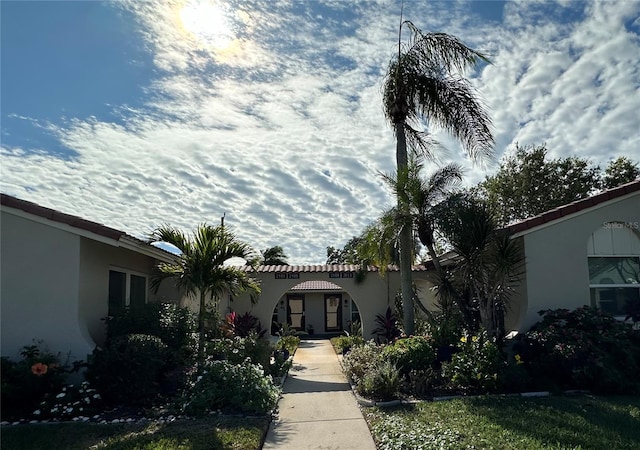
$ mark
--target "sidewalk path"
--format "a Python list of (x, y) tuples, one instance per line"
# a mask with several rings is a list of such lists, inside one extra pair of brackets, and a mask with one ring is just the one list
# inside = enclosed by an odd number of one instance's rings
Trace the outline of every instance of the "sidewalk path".
[(333, 449), (376, 450), (375, 445), (356, 400), (345, 377), (341, 371), (337, 355), (328, 340), (302, 340), (294, 356), (292, 368), (283, 388), (283, 395), (278, 404), (278, 415), (272, 423), (268, 432), (263, 449), (293, 450), (312, 449)]

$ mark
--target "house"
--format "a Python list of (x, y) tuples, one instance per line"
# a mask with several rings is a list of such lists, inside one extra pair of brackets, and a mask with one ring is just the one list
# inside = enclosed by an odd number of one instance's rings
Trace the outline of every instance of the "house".
[[(526, 331), (540, 319), (538, 312), (545, 309), (567, 308), (572, 309), (585, 305), (596, 306), (623, 319), (626, 302), (640, 302), (640, 181), (635, 181), (588, 198), (571, 203), (510, 226), (509, 230), (523, 250), (525, 271), (515, 285), (514, 295), (509, 303), (505, 319), (506, 330)], [(369, 267), (364, 281), (359, 283), (357, 278), (358, 266), (342, 265), (315, 266), (261, 266), (252, 275), (261, 280), (262, 292), (259, 302), (253, 306), (246, 295), (220, 306), (222, 311), (233, 310), (242, 313), (249, 311), (265, 326), (273, 322), (288, 323), (297, 329), (304, 330), (311, 324), (315, 334), (331, 334), (348, 328), (350, 322), (360, 319), (365, 338), (371, 338), (376, 325), (375, 316), (394, 304), (395, 295), (401, 288), (398, 268), (390, 266), (383, 279), (375, 267)], [(435, 299), (428, 269), (422, 266), (413, 266), (413, 277), (422, 303), (429, 309), (435, 309)]]
[[(314, 335), (325, 335), (340, 334), (356, 321), (360, 321), (364, 337), (370, 338), (374, 336), (373, 331), (376, 327), (376, 315), (385, 313), (387, 307), (395, 308), (395, 297), (400, 288), (400, 274), (397, 267), (389, 266), (382, 278), (377, 267), (369, 266), (363, 279), (359, 278), (359, 265), (336, 265), (302, 265), (260, 266), (255, 269), (247, 266), (245, 270), (250, 271), (252, 276), (260, 280), (262, 292), (257, 303), (252, 304), (248, 295), (244, 294), (233, 300), (227, 299), (219, 305), (221, 313), (233, 310), (239, 313), (249, 312), (259, 319), (264, 328), (270, 329), (273, 322), (290, 324), (295, 330), (308, 331), (312, 327)], [(435, 305), (435, 299), (429, 279), (430, 273), (424, 266), (414, 266), (413, 271), (414, 279), (421, 301), (433, 309)]]
[(597, 307), (621, 319), (625, 318), (625, 304), (634, 302), (640, 305), (640, 179), (554, 209), (510, 226), (509, 230), (521, 244), (525, 257), (525, 270), (511, 305), (508, 320), (514, 330), (525, 331), (540, 319), (538, 311), (559, 308), (573, 309), (585, 305)]
[(170, 262), (175, 256), (125, 233), (106, 226), (3, 194), (0, 198), (0, 267), (1, 355), (13, 358), (17, 357), (22, 346), (34, 344), (33, 340), (41, 340), (50, 351), (64, 355), (68, 352), (72, 360), (83, 360), (96, 346), (103, 343), (105, 336), (104, 318), (130, 304), (179, 299), (179, 295), (168, 282), (156, 295), (149, 291), (149, 278), (157, 262)]

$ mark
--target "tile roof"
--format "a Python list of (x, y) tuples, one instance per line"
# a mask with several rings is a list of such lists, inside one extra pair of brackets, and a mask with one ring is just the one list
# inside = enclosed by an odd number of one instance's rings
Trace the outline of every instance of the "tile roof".
[(303, 282), (295, 286), (290, 289), (292, 291), (301, 291), (320, 290), (324, 291), (333, 290), (338, 290), (342, 291), (343, 289), (339, 286), (333, 283), (326, 281), (316, 280), (309, 281)]
[[(359, 265), (345, 264), (332, 264), (328, 265), (263, 265), (253, 268), (250, 266), (244, 266), (243, 269), (248, 272), (269, 273), (286, 272), (309, 273), (340, 272), (356, 272), (361, 269)], [(427, 271), (429, 269), (422, 265), (412, 266), (412, 271), (417, 272)], [(389, 265), (386, 271), (393, 272), (399, 272), (399, 268), (394, 265)], [(366, 271), (369, 272), (379, 272), (379, 268), (375, 266), (367, 266)]]
[(137, 246), (146, 247), (175, 258), (175, 255), (161, 248), (153, 246), (142, 240), (119, 230), (76, 216), (68, 214), (46, 207), (2, 193), (0, 193), (0, 204), (1, 206), (20, 210), (30, 214), (56, 222), (68, 225), (75, 228), (93, 233), (97, 235), (118, 241), (125, 239), (134, 242)]
[(610, 200), (616, 199), (625, 195), (640, 191), (640, 180), (636, 180), (611, 189), (606, 190), (598, 194), (561, 206), (540, 214), (508, 226), (506, 229), (510, 234), (522, 233), (540, 225), (552, 222), (595, 206)]

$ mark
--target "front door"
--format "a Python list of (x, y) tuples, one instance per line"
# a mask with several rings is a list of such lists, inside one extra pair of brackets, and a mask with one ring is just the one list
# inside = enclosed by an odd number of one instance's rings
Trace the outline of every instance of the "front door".
[(304, 304), (304, 297), (297, 295), (287, 296), (287, 322), (289, 326), (297, 330), (302, 331), (305, 329)]
[(342, 298), (341, 294), (325, 294), (325, 332), (342, 331)]

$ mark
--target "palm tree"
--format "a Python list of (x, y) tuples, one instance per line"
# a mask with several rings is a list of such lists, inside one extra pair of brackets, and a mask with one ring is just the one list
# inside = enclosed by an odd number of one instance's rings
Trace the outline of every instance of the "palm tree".
[(274, 246), (261, 251), (263, 265), (288, 265), (287, 259), (288, 258), (281, 246)]
[(479, 315), (480, 324), (489, 334), (500, 338), (504, 336), (504, 311), (513, 292), (512, 285), (521, 275), (523, 259), (523, 253), (518, 241), (511, 239), (507, 233), (497, 228), (497, 218), (486, 202), (467, 194), (454, 194), (435, 208), (438, 228), (445, 236), (457, 256), (457, 260), (451, 271), (438, 274), (441, 278), (436, 293), (440, 297), (452, 300), (457, 304), (468, 328), (472, 330), (477, 328), (476, 315)]
[[(431, 157), (436, 143), (428, 134), (418, 128), (426, 123), (443, 129), (459, 140), (469, 155), (474, 159), (491, 153), (493, 142), (489, 118), (469, 82), (460, 74), (467, 69), (475, 67), (480, 61), (489, 61), (484, 55), (468, 47), (456, 37), (442, 33), (423, 33), (410, 22), (401, 20), (398, 39), (398, 54), (389, 64), (383, 87), (383, 103), (385, 115), (393, 127), (396, 138), (396, 160), (399, 177), (407, 171), (408, 163), (407, 147)], [(412, 301), (412, 286), (411, 223), (408, 211), (409, 206), (398, 197), (398, 208), (404, 218), (400, 239), (400, 264), (405, 333), (413, 334), (414, 324)], [(402, 45), (401, 32), (404, 25), (410, 29), (412, 36), (407, 44)]]
[(216, 303), (225, 292), (233, 296), (246, 291), (250, 292), (252, 302), (256, 301), (260, 291), (259, 283), (241, 268), (224, 264), (228, 259), (236, 257), (250, 260), (254, 253), (248, 245), (240, 241), (224, 226), (213, 226), (202, 224), (195, 231), (192, 236), (187, 236), (179, 229), (165, 225), (158, 228), (151, 235), (150, 242), (164, 242), (175, 246), (180, 252), (175, 263), (162, 263), (157, 266), (157, 270), (151, 281), (151, 286), (156, 292), (164, 279), (175, 279), (177, 287), (195, 298), (199, 298), (198, 323), (199, 334), (198, 349), (198, 361), (200, 365), (204, 360), (206, 302), (208, 297)]

